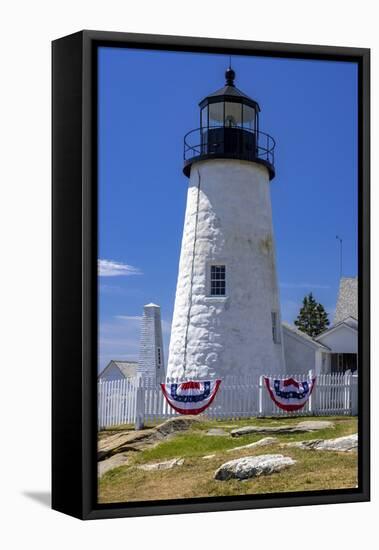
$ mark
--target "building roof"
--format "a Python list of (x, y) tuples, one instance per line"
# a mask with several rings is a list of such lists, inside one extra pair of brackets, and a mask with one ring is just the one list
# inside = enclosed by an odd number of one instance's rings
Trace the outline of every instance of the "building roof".
[(242, 97), (250, 100), (252, 99), (243, 92), (236, 87), (235, 86), (225, 85), (225, 86), (214, 92), (208, 95), (207, 97), (222, 96), (227, 96)]
[(205, 104), (215, 102), (219, 97), (221, 101), (226, 101), (229, 97), (231, 101), (240, 102), (255, 107), (259, 112), (260, 110), (259, 104), (256, 101), (240, 90), (234, 85), (235, 73), (230, 67), (225, 73), (226, 81), (225, 85), (221, 88), (214, 92), (206, 96), (198, 105), (202, 108)]
[(344, 319), (343, 323), (357, 330), (358, 330), (358, 320), (352, 317), (347, 317), (349, 318)]
[(282, 322), (282, 327), (289, 332), (294, 336), (303, 340), (304, 343), (312, 346), (318, 348), (322, 348), (326, 350), (330, 349), (326, 346), (317, 341), (310, 336), (304, 332), (300, 330), (295, 326), (285, 322)]
[(99, 375), (100, 378), (111, 365), (115, 365), (120, 371), (125, 378), (135, 377), (137, 373), (137, 369), (138, 363), (135, 361), (125, 361), (111, 360), (108, 364)]
[(343, 321), (348, 318), (358, 319), (358, 277), (342, 277), (340, 281), (338, 297), (337, 302), (335, 315), (333, 323), (335, 325)]
[(357, 320), (351, 317), (350, 317), (346, 319), (345, 320), (333, 325), (320, 334), (316, 337), (316, 341), (321, 339), (325, 336), (330, 334), (337, 330), (342, 329), (340, 328), (346, 327), (351, 330), (357, 332), (358, 328), (358, 324)]
[(225, 86), (210, 94), (199, 103), (200, 107), (201, 107), (208, 102), (213, 102), (218, 98), (220, 98), (220, 101), (227, 101), (229, 97), (231, 101), (235, 100), (245, 104), (250, 105), (254, 107), (260, 112), (260, 108), (258, 102), (253, 99), (243, 92), (234, 86), (226, 85)]
[(120, 370), (125, 377), (132, 377), (136, 375), (136, 372), (138, 363), (133, 361), (113, 361)]

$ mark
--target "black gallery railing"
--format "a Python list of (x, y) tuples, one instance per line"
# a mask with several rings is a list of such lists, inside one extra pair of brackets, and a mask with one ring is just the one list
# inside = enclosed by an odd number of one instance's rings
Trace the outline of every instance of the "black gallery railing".
[(199, 128), (192, 130), (185, 135), (184, 140), (184, 161), (189, 162), (197, 157), (204, 156), (209, 157), (213, 156), (217, 157), (224, 156), (227, 158), (236, 158), (250, 160), (262, 160), (274, 166), (275, 157), (274, 159), (275, 140), (267, 133), (244, 128), (236, 127), (214, 126), (216, 127)]

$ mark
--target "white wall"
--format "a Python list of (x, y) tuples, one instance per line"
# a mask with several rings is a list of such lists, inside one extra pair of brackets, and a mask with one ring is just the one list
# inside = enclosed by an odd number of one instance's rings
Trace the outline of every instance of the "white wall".
[(289, 331), (283, 328), (283, 341), (285, 358), (286, 370), (287, 374), (298, 374), (305, 373), (311, 369), (315, 371), (316, 363), (316, 349), (313, 347), (305, 343), (295, 336)]
[(344, 325), (341, 325), (329, 334), (328, 332), (323, 336), (317, 339), (321, 343), (327, 346), (331, 351), (331, 353), (358, 353), (358, 332)]

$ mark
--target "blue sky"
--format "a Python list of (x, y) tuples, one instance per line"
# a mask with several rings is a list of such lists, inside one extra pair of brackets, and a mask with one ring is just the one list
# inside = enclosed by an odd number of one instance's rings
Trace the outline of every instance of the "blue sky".
[[(144, 303), (155, 302), (161, 306), (166, 355), (172, 317), (188, 180), (182, 173), (183, 157), (183, 136), (190, 130), (199, 127), (199, 100), (223, 85), (228, 59), (226, 55), (148, 51), (112, 48), (99, 48), (99, 240), (100, 275), (99, 280), (99, 369), (103, 368), (111, 359), (136, 359), (138, 355), (140, 320)], [(276, 139), (276, 178), (270, 183), (282, 312), (282, 319), (291, 322), (296, 318), (303, 296), (312, 291), (333, 318), (339, 282), (339, 245), (335, 235), (343, 237), (343, 276), (357, 275), (357, 67), (354, 63), (233, 56), (232, 61), (237, 87), (261, 103), (260, 128)]]

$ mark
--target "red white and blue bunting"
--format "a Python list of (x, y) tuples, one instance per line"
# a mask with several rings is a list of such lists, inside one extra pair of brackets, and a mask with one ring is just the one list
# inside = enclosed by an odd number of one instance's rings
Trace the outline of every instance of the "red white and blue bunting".
[(160, 383), (162, 392), (170, 406), (176, 411), (184, 415), (196, 415), (204, 411), (213, 402), (221, 383), (221, 379), (209, 381), (188, 381), (180, 383)]
[(282, 379), (272, 379), (268, 377), (264, 377), (264, 382), (272, 400), (280, 409), (291, 412), (299, 410), (304, 407), (310, 396), (314, 388), (316, 381), (316, 376), (310, 381), (298, 381), (292, 378)]

